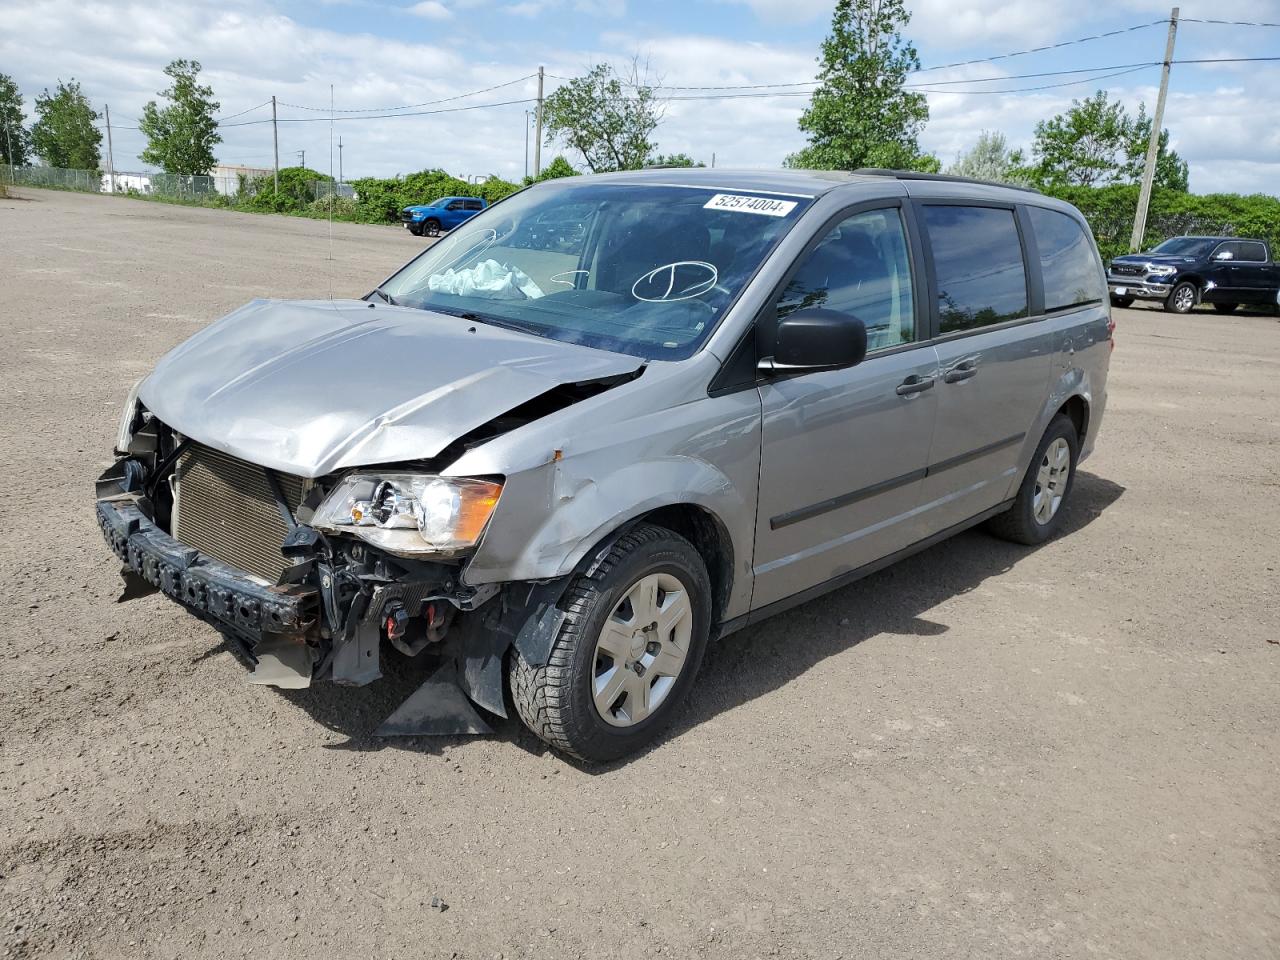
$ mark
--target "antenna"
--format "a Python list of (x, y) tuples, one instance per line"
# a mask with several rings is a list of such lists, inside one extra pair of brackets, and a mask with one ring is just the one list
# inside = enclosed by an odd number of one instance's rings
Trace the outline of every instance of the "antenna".
[[(331, 83), (330, 88), (329, 160), (329, 169), (330, 181), (328, 185), (329, 241), (329, 253), (328, 258), (332, 263), (334, 259), (333, 252), (333, 213), (334, 195), (336, 187), (333, 177), (334, 167), (334, 89)], [(333, 268), (330, 267), (330, 300), (334, 300), (333, 279)]]

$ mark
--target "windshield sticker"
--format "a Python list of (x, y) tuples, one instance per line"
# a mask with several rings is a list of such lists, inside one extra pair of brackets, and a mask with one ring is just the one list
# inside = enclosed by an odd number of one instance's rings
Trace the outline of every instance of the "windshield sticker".
[(723, 194), (716, 194), (704, 205), (704, 209), (723, 210), (750, 213), (775, 217), (785, 217), (798, 206), (796, 201), (779, 200), (765, 197)]
[(632, 294), (637, 300), (648, 302), (672, 302), (693, 299), (713, 289), (718, 281), (718, 269), (712, 264), (701, 261), (678, 261), (658, 267), (641, 276), (633, 283)]

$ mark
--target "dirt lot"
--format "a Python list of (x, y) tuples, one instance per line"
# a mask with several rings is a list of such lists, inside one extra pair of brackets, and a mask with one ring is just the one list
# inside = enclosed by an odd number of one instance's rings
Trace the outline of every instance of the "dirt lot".
[(5, 956), (490, 958), (637, 957), (1057, 958), (1273, 958), (1280, 955), (1280, 545), (1280, 323), (1273, 317), (1121, 311), (1107, 414), (1096, 455), (1080, 474), (1064, 537), (1032, 551), (971, 532), (844, 590), (733, 637), (714, 651), (689, 706), (663, 745), (628, 763), (589, 771), (564, 762), (511, 722), (490, 739), (375, 741), (367, 734), (393, 705), (396, 683), (284, 693), (253, 686), (214, 632), (156, 596), (117, 606), (117, 568), (92, 519), (91, 481), (106, 461), (126, 388), (171, 346), (252, 296), (360, 295), (421, 245), (401, 229), (336, 225), (331, 250), (326, 223), (29, 190), (0, 204), (0, 403), (0, 519), (0, 654), (6, 690), (0, 703), (0, 938)]

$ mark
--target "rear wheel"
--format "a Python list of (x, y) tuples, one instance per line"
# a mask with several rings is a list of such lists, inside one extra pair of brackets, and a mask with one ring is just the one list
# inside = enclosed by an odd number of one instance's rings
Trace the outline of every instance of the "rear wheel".
[(1168, 311), (1183, 314), (1189, 313), (1194, 307), (1197, 301), (1198, 292), (1195, 284), (1188, 281), (1183, 281), (1175, 286), (1166, 299), (1164, 308)]
[(1028, 545), (1043, 543), (1057, 532), (1062, 522), (1062, 509), (1072, 488), (1079, 449), (1079, 440), (1074, 422), (1060, 413), (1050, 424), (1039, 445), (1013, 503), (1009, 510), (992, 518), (988, 524), (989, 530), (1001, 538)]
[(1134, 301), (1134, 297), (1111, 297), (1111, 304), (1116, 307), (1123, 308), (1128, 308)]
[(1238, 303), (1213, 303), (1213, 307), (1215, 311), (1221, 314), (1229, 314), (1235, 312), (1239, 305)]
[(545, 667), (532, 666), (517, 650), (510, 656), (509, 681), (516, 709), (525, 725), (549, 745), (586, 761), (608, 761), (636, 751), (657, 737), (688, 692), (701, 663), (709, 632), (711, 615), (709, 578), (702, 558), (688, 541), (667, 529), (644, 524), (622, 536), (594, 572), (580, 577), (568, 588), (563, 601), (564, 624)]

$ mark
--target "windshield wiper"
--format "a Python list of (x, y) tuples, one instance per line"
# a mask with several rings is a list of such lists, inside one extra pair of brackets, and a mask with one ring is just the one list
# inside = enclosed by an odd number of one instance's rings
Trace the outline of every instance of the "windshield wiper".
[(372, 293), (382, 298), (387, 303), (390, 305), (399, 305), (395, 299), (380, 288), (375, 288)]

